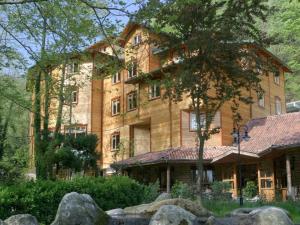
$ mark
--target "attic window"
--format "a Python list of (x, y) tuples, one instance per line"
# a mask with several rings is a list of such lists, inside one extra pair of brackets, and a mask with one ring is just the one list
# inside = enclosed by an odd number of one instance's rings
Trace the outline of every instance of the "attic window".
[(133, 41), (133, 45), (137, 45), (141, 43), (142, 39), (142, 38), (141, 34), (138, 34), (134, 36)]
[(79, 64), (77, 62), (73, 62), (73, 63), (68, 64), (66, 68), (67, 75), (68, 74), (70, 74), (79, 72)]
[(132, 78), (136, 76), (137, 76), (137, 63), (135, 62), (131, 62), (133, 63), (130, 63), (128, 70), (128, 79)]

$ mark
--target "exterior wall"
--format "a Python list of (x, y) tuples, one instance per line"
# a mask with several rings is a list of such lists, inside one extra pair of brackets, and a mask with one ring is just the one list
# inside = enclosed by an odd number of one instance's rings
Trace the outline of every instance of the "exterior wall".
[[(87, 132), (91, 132), (91, 115), (92, 91), (91, 84), (92, 66), (92, 62), (85, 62), (80, 64), (80, 71), (81, 72), (67, 75), (65, 75), (71, 77), (66, 79), (65, 84), (66, 86), (73, 85), (77, 87), (77, 103), (73, 103), (71, 111), (70, 113), (70, 106), (66, 105), (63, 106), (62, 125), (66, 126), (70, 124), (70, 115), (71, 117), (71, 124), (78, 124), (87, 125)], [(51, 102), (50, 107), (51, 111), (49, 123), (49, 127), (55, 127), (57, 113), (58, 101), (55, 97)], [(61, 75), (61, 71), (56, 70), (55, 72), (58, 82)]]
[[(176, 103), (160, 98), (149, 100), (149, 90), (148, 85), (144, 83), (132, 84), (124, 83), (128, 78), (128, 71), (124, 69), (120, 71), (121, 73), (121, 81), (116, 84), (112, 84), (111, 78), (100, 80), (90, 80), (93, 73), (93, 62), (83, 62), (80, 67), (80, 73), (74, 76), (74, 80), (68, 82), (75, 83), (79, 86), (78, 93), (78, 103), (72, 105), (72, 123), (86, 124), (88, 131), (97, 134), (100, 140), (97, 149), (102, 155), (102, 159), (99, 163), (103, 169), (109, 168), (110, 164), (117, 160), (128, 158), (134, 141), (133, 149), (137, 149), (133, 155), (142, 154), (147, 152), (160, 151), (172, 147), (193, 147), (195, 143), (196, 137), (195, 132), (191, 132), (189, 128), (189, 113), (191, 106), (191, 100), (186, 96), (183, 97), (183, 101)], [(136, 59), (139, 71), (146, 72), (152, 71), (156, 69), (161, 65), (158, 56), (152, 54), (151, 46), (143, 41), (148, 38), (158, 38), (152, 36), (144, 29), (136, 27), (125, 36), (124, 53), (125, 66), (133, 59)], [(257, 98), (256, 93), (245, 92), (246, 95), (253, 96), (255, 103), (251, 105), (240, 104), (239, 111), (243, 118), (243, 124), (253, 118), (265, 116), (275, 113), (275, 95), (281, 99), (283, 113), (285, 110), (284, 85), (284, 74), (281, 70), (280, 81), (279, 85), (274, 83), (273, 75), (264, 76), (262, 80), (262, 86), (265, 91), (265, 107), (262, 108), (257, 105)], [(220, 133), (213, 135), (210, 140), (205, 143), (209, 146), (232, 145), (232, 139), (231, 133), (233, 128), (233, 123), (231, 109), (231, 103), (226, 103), (217, 114), (213, 125), (221, 127)], [(138, 101), (138, 105), (137, 109), (130, 111), (127, 110), (127, 94), (133, 91), (137, 91)], [(112, 133), (120, 132), (121, 143), (121, 147), (118, 153), (111, 151), (111, 139)], [(111, 116), (111, 101), (116, 98), (120, 98), (120, 115)], [(132, 47), (133, 39), (136, 34), (140, 34), (142, 38), (142, 43), (136, 46)], [(65, 106), (63, 111), (64, 113), (64, 124), (69, 124), (69, 107)], [(54, 126), (56, 117), (54, 112), (50, 122)], [(51, 101), (51, 108), (57, 108), (57, 102)], [(107, 54), (112, 54), (111, 49), (107, 48), (105, 50)], [(161, 90), (162, 97), (165, 90)], [(100, 49), (101, 52), (105, 51)]]
[(151, 147), (150, 140), (150, 126), (148, 125), (137, 125), (133, 127), (134, 139), (134, 154), (136, 155), (143, 154), (149, 152), (150, 152), (150, 145)]

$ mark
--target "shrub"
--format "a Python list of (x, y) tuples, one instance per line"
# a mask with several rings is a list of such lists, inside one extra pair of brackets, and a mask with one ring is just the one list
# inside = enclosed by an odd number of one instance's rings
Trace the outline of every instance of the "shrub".
[(182, 182), (176, 181), (176, 183), (172, 186), (171, 193), (172, 198), (185, 198), (194, 199), (194, 195), (192, 190), (188, 184)]
[(214, 199), (222, 200), (226, 200), (230, 198), (231, 198), (231, 193), (229, 193), (229, 191), (231, 187), (229, 182), (215, 181), (214, 181), (212, 185), (212, 195)]
[(258, 193), (258, 188), (254, 181), (249, 181), (246, 183), (246, 187), (243, 190), (244, 196), (248, 198), (252, 198), (256, 196)]
[(76, 192), (89, 194), (103, 210), (107, 210), (115, 208), (122, 208), (133, 205), (140, 204), (144, 199), (145, 193), (149, 192), (148, 188), (127, 177), (115, 176), (106, 178), (100, 177), (96, 178), (92, 177), (87, 177), (77, 178), (71, 181), (46, 181), (28, 182), (21, 184), (12, 186), (8, 186), (0, 188), (0, 218), (4, 219), (12, 215), (24, 213), (28, 213), (36, 216), (39, 222), (45, 224), (49, 224), (54, 220), (58, 206), (63, 196), (67, 193), (75, 191)]
[(158, 196), (160, 192), (159, 193), (160, 189), (159, 180), (158, 181), (157, 179), (155, 183), (151, 183), (147, 186), (145, 186), (144, 197), (143, 203), (149, 203), (155, 200)]

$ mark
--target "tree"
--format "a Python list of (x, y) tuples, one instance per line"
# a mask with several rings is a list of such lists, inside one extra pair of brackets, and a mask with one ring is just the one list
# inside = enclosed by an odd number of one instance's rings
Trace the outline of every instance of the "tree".
[(266, 43), (262, 38), (262, 33), (253, 25), (256, 20), (265, 20), (267, 8), (264, 1), (251, 0), (247, 1), (236, 1), (232, 0), (224, 1), (198, 0), (172, 0), (162, 1), (152, 0), (142, 9), (136, 19), (149, 26), (151, 30), (163, 37), (159, 40), (150, 40), (150, 42), (166, 53), (162, 57), (165, 63), (171, 59), (166, 58), (170, 53), (174, 56), (173, 61), (162, 69), (162, 84), (166, 90), (165, 97), (177, 102), (181, 100), (187, 96), (191, 101), (191, 105), (196, 117), (198, 144), (198, 169), (197, 186), (199, 195), (201, 196), (202, 188), (203, 154), (205, 143), (219, 129), (211, 127), (214, 116), (226, 102), (232, 102), (232, 108), (235, 122), (239, 123), (241, 118), (238, 112), (239, 103), (251, 103), (251, 99), (248, 94), (251, 89), (261, 93), (260, 82), (262, 76), (260, 71), (269, 66), (257, 53), (257, 46), (262, 46)]
[[(47, 178), (47, 170), (44, 156), (49, 140), (49, 133), (48, 129), (49, 121), (49, 108), (51, 99), (56, 97), (52, 92), (55, 85), (50, 72), (55, 66), (58, 67), (62, 64), (66, 65), (67, 59), (70, 53), (80, 52), (93, 41), (98, 34), (98, 31), (94, 24), (93, 18), (90, 17), (91, 11), (83, 4), (79, 1), (74, 2), (69, 0), (62, 1), (54, 0), (49, 1), (30, 1), (32, 4), (23, 4), (21, 8), (19, 5), (5, 6), (1, 8), (4, 13), (5, 20), (1, 21), (0, 26), (15, 42), (22, 47), (34, 62), (35, 66), (30, 70), (29, 77), (29, 86), (34, 94), (33, 102), (34, 124), (35, 161), (38, 178)], [(64, 99), (59, 97), (59, 109), (64, 103)], [(64, 80), (62, 77), (59, 81), (61, 86), (65, 85)], [(59, 96), (64, 93), (58, 92)]]

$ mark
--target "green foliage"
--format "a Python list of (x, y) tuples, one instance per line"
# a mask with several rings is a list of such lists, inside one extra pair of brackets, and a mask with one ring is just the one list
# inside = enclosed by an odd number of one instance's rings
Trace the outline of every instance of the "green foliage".
[(142, 185), (127, 177), (115, 176), (106, 178), (101, 177), (95, 178), (90, 177), (78, 178), (71, 181), (47, 181), (27, 182), (20, 184), (11, 186), (1, 187), (0, 192), (0, 218), (3, 219), (15, 214), (28, 213), (36, 216), (39, 222), (45, 224), (50, 224), (54, 219), (60, 201), (65, 194), (71, 192), (85, 193), (90, 195), (103, 210), (107, 210), (115, 208), (122, 208), (133, 205), (140, 204), (144, 199), (145, 193), (149, 193), (148, 187)]
[(294, 74), (286, 74), (286, 93), (287, 101), (292, 101), (300, 99), (300, 4), (298, 0), (269, 0), (269, 4), (273, 7), (268, 18), (267, 22), (259, 25), (261, 29), (265, 31), (269, 37), (273, 38), (275, 41), (270, 47), (270, 51), (272, 52), (287, 64), (292, 70)]
[(193, 191), (189, 185), (180, 181), (176, 181), (174, 185), (172, 187), (171, 192), (171, 196), (174, 198), (179, 198), (194, 199), (195, 195), (194, 197)]
[(59, 135), (48, 144), (48, 149), (45, 155), (46, 160), (49, 168), (53, 168), (53, 165), (56, 165), (57, 168), (68, 169), (73, 169), (76, 171), (84, 170), (93, 169), (95, 170), (97, 166), (96, 162), (98, 155), (96, 152), (96, 148), (98, 139), (95, 134), (88, 134), (86, 135), (78, 135), (77, 137), (71, 136)]
[(149, 185), (145, 186), (145, 190), (143, 203), (149, 203), (153, 201), (158, 197), (160, 189), (159, 180), (158, 180), (154, 183), (150, 183)]
[(214, 181), (212, 185), (212, 194), (214, 199), (221, 200), (225, 200), (231, 198), (231, 193), (227, 192), (229, 191), (231, 187), (229, 182), (215, 181)]
[(243, 189), (243, 193), (245, 197), (251, 198), (255, 197), (258, 193), (258, 188), (254, 181), (248, 181), (245, 188)]

